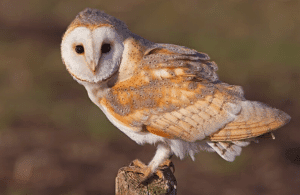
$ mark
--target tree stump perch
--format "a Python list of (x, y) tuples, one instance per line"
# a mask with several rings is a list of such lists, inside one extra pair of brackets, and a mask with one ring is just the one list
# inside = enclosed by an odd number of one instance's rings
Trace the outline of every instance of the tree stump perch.
[(163, 171), (164, 178), (160, 178), (156, 175), (154, 175), (148, 180), (144, 184), (140, 184), (143, 178), (141, 174), (134, 172), (125, 170), (129, 167), (122, 167), (118, 172), (115, 182), (115, 194), (118, 195), (176, 195), (177, 193), (177, 183), (176, 179), (171, 170), (170, 167), (167, 167), (161, 171)]

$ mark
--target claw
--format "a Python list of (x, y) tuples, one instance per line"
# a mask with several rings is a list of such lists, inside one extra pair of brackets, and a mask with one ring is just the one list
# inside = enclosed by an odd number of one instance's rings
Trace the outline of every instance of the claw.
[(142, 174), (143, 176), (142, 180), (138, 186), (145, 185), (147, 180), (152, 176), (152, 174), (151, 167), (148, 166), (144, 164), (144, 163), (137, 159), (136, 159), (130, 163), (129, 166), (130, 167), (126, 167), (126, 171), (130, 171), (138, 174)]
[(140, 168), (144, 168), (148, 166), (144, 164), (144, 163), (137, 159), (133, 160), (129, 165), (130, 166), (139, 167)]
[(169, 167), (170, 167), (170, 168), (172, 171), (172, 173), (175, 173), (175, 167), (173, 163), (170, 159), (168, 159), (162, 163), (159, 167), (165, 169)]
[(175, 172), (175, 167), (173, 163), (174, 162), (171, 162), (169, 167), (170, 167), (171, 170), (174, 175)]
[(128, 171), (138, 174), (142, 174), (143, 176), (140, 183), (139, 182), (138, 187), (141, 187), (147, 185), (147, 184), (151, 179), (154, 176), (152, 175), (156, 175), (158, 178), (163, 180), (164, 178), (164, 170), (170, 167), (170, 168), (173, 174), (175, 171), (175, 167), (173, 163), (170, 159), (168, 159), (162, 163), (156, 171), (156, 172), (153, 173), (151, 167), (146, 165), (142, 162), (139, 160), (137, 159), (133, 161), (128, 165), (130, 166), (125, 169), (128, 173)]

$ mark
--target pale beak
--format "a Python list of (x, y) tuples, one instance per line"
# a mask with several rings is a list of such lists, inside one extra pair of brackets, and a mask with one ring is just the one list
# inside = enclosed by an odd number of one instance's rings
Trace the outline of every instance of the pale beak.
[(96, 69), (98, 65), (98, 61), (97, 60), (97, 64), (95, 60), (92, 60), (91, 63), (88, 63), (88, 67), (94, 74), (96, 71)]
[(90, 71), (94, 74), (97, 72), (101, 56), (101, 49), (97, 50), (97, 48), (93, 46), (92, 42), (91, 45), (88, 47), (86, 47), (85, 58), (86, 65), (87, 65)]

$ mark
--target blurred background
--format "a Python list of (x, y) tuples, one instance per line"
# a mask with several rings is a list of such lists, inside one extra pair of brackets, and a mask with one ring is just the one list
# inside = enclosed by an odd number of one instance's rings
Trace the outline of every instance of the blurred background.
[(244, 86), (246, 99), (261, 101), (287, 112), (292, 118), (290, 123), (275, 132), (276, 140), (265, 140), (258, 144), (253, 143), (242, 151), (242, 155), (232, 163), (226, 162), (215, 153), (199, 152), (195, 162), (188, 158), (183, 161), (173, 158), (176, 169), (175, 175), (178, 183), (178, 194), (218, 194), (231, 195), (254, 194), (300, 194), (300, 122), (299, 118), (300, 50), (300, 1), (296, 0), (230, 0), (226, 1), (212, 0), (199, 1), (193, 0), (182, 1), (178, 0), (169, 1), (157, 0), (89, 0), (85, 1), (73, 0), (60, 1), (56, 0), (41, 1), (35, 0), (0, 0), (0, 173), (0, 195), (85, 195), (114, 194), (114, 184), (118, 169), (129, 164), (133, 160), (138, 158), (145, 162), (151, 161), (156, 147), (148, 145), (139, 146), (110, 124), (103, 113), (90, 101), (84, 88), (72, 79), (62, 63), (60, 55), (60, 41), (65, 30), (77, 13), (87, 7), (97, 8), (124, 21), (131, 31), (154, 42), (171, 43), (186, 46), (208, 54), (218, 65), (220, 79), (228, 83)]

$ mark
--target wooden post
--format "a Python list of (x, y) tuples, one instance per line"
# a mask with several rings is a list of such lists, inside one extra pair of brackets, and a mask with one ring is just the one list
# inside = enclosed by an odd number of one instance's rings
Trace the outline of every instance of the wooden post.
[(177, 183), (176, 179), (171, 170), (169, 166), (163, 170), (164, 178), (162, 179), (155, 175), (151, 177), (147, 183), (143, 185), (144, 184), (140, 184), (142, 179), (142, 175), (131, 171), (125, 171), (127, 170), (125, 169), (129, 167), (124, 167), (120, 169), (119, 170), (116, 178), (115, 185), (115, 194), (118, 195), (176, 195), (177, 193)]

